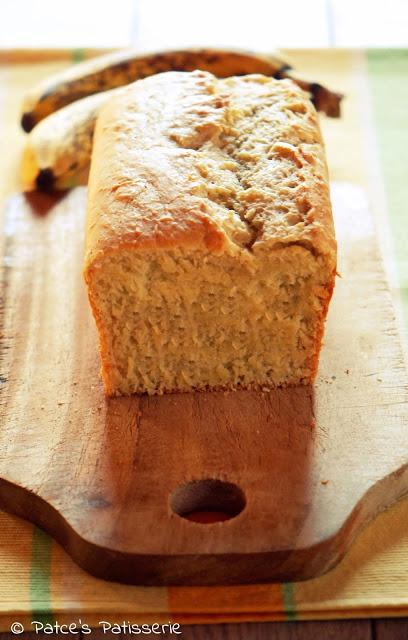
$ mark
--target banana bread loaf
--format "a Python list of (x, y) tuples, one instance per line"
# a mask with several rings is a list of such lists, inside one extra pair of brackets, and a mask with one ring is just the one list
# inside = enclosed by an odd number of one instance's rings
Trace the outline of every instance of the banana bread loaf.
[(103, 378), (106, 394), (157, 393), (206, 389), (261, 388), (311, 383), (316, 373), (325, 317), (333, 288), (336, 268), (336, 251), (324, 151), (316, 113), (307, 95), (289, 80), (276, 80), (259, 75), (218, 79), (205, 71), (164, 73), (136, 82), (104, 107), (97, 122), (90, 174), (86, 238), (85, 279), (99, 334)]

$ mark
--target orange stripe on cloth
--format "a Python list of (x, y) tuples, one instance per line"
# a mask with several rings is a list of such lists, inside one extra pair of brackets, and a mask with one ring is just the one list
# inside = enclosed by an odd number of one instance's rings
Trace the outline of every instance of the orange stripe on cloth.
[(215, 587), (168, 587), (168, 602), (169, 610), (172, 620), (186, 623), (192, 621), (205, 621), (218, 619), (222, 621), (242, 619), (251, 621), (259, 616), (269, 620), (285, 620), (282, 589), (280, 584), (264, 584), (262, 585), (254, 585)]

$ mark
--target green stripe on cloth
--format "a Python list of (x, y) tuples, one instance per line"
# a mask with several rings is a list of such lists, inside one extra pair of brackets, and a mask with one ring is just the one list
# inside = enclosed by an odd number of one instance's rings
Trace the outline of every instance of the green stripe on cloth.
[(282, 583), (282, 601), (285, 615), (287, 620), (290, 621), (296, 620), (297, 617), (296, 614), (294, 598), (294, 591), (292, 583)]
[(30, 596), (33, 620), (37, 620), (45, 624), (53, 621), (50, 590), (51, 556), (52, 538), (40, 529), (34, 526), (33, 529), (30, 578)]
[(85, 58), (85, 52), (83, 48), (77, 48), (79, 49), (74, 49), (72, 52), (72, 60), (75, 64), (76, 63), (83, 61)]
[(408, 50), (371, 50), (367, 52), (367, 61), (370, 89), (373, 102), (374, 119), (380, 156), (381, 167), (384, 178), (385, 193), (391, 224), (405, 317), (408, 322), (408, 225), (407, 220), (408, 204)]

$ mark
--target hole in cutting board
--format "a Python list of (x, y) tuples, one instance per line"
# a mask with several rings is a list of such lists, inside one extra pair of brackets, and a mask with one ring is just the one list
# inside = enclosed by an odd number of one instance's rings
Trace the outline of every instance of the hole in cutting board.
[(203, 479), (188, 482), (178, 486), (171, 495), (170, 504), (172, 511), (181, 517), (198, 523), (207, 524), (228, 520), (233, 518), (243, 511), (246, 505), (246, 501), (244, 493), (236, 484), (216, 479)]

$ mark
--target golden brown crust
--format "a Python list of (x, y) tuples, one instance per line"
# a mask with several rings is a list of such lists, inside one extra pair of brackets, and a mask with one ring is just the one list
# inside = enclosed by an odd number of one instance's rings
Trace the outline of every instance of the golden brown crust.
[(105, 106), (97, 122), (89, 185), (88, 216), (86, 239), (86, 270), (92, 268), (99, 257), (124, 248), (157, 249), (178, 247), (199, 248), (216, 252), (242, 250), (260, 251), (297, 243), (317, 254), (326, 254), (334, 267), (336, 250), (323, 148), (315, 110), (305, 94), (289, 80), (279, 81), (259, 75), (220, 80), (206, 72), (196, 71), (191, 73), (171, 72), (160, 74), (135, 83)]
[(202, 73), (187, 74), (170, 72), (149, 78), (131, 86), (122, 100), (113, 100), (106, 106), (97, 122), (89, 182), (88, 219), (86, 245), (88, 265), (99, 254), (131, 245), (146, 248), (169, 248), (173, 246), (205, 246), (210, 249), (219, 249), (223, 243), (223, 236), (213, 223), (200, 198), (191, 194), (191, 167), (194, 150), (180, 147), (167, 138), (168, 130), (189, 110), (190, 116), (200, 120), (198, 137), (221, 126), (218, 111), (219, 97), (213, 92), (214, 80), (210, 74)]

